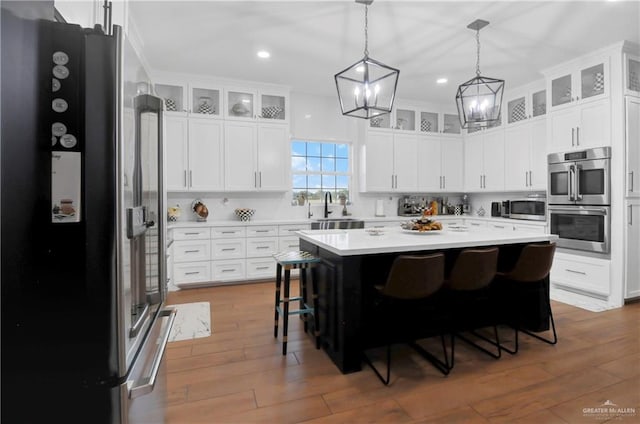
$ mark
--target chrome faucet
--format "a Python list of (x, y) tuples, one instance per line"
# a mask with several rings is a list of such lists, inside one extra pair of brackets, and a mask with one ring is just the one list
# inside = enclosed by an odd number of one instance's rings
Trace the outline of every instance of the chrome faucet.
[(324, 208), (324, 218), (328, 218), (328, 215), (333, 212), (331, 211), (329, 211), (328, 208), (327, 195), (330, 203), (331, 202), (332, 204), (332, 196), (330, 192), (328, 190), (326, 193), (325, 191)]

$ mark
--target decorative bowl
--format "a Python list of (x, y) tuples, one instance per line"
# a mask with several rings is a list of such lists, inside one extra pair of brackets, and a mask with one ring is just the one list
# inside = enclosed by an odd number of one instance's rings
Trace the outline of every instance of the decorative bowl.
[(278, 106), (267, 106), (262, 108), (262, 117), (264, 118), (271, 119), (275, 119), (283, 110), (284, 109)]
[(231, 110), (234, 115), (239, 116), (246, 116), (250, 113), (250, 109), (248, 107), (241, 103), (237, 103), (232, 106)]
[(235, 213), (239, 218), (242, 221), (249, 221), (252, 216), (254, 215), (255, 211), (254, 209), (244, 208), (237, 208), (236, 210), (235, 208)]
[(204, 203), (199, 199), (195, 199), (192, 203), (192, 209), (194, 213), (195, 213), (197, 217), (197, 221), (202, 222), (206, 221), (207, 218), (209, 213), (208, 209)]

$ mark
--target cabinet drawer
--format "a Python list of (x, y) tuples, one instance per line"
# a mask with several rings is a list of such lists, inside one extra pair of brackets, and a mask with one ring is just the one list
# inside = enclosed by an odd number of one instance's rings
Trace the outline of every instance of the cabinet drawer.
[(211, 238), (215, 239), (222, 238), (245, 237), (246, 233), (245, 227), (212, 227), (211, 230)]
[(279, 236), (289, 236), (294, 235), (295, 231), (308, 230), (310, 229), (310, 224), (293, 224), (291, 225), (282, 225), (278, 226)]
[(512, 226), (515, 231), (531, 232), (538, 233), (546, 233), (546, 229), (544, 225), (528, 225), (516, 224)]
[(278, 251), (298, 251), (299, 249), (299, 239), (296, 235), (296, 237), (290, 237), (280, 237), (278, 241)]
[(246, 230), (246, 237), (256, 237), (277, 236), (278, 234), (278, 226), (249, 226)]
[(173, 257), (175, 262), (210, 261), (210, 240), (202, 240), (200, 241), (175, 241), (172, 247), (173, 249)]
[(211, 246), (212, 260), (221, 259), (244, 258), (246, 253), (245, 239), (220, 239), (211, 241)]
[(210, 261), (205, 261), (207, 262), (177, 263), (173, 264), (173, 270), (174, 284), (179, 285), (183, 283), (206, 282), (211, 280), (211, 270)]
[(173, 240), (187, 240), (206, 239), (210, 238), (210, 228), (172, 228), (173, 236)]
[(472, 220), (467, 219), (466, 218), (465, 223), (472, 231), (474, 229), (485, 228), (487, 227), (487, 223), (486, 221)]
[(263, 258), (259, 259), (247, 259), (246, 264), (246, 270), (247, 278), (275, 278), (276, 274), (276, 263), (274, 259), (270, 258)]
[(245, 278), (245, 260), (242, 259), (238, 260), (212, 261), (212, 268), (213, 280), (218, 281), (235, 280)]
[(551, 272), (551, 281), (555, 284), (572, 288), (596, 294), (608, 296), (610, 293), (610, 261), (591, 257), (582, 257), (575, 255), (571, 255), (560, 253), (556, 253)]
[(266, 237), (264, 238), (251, 238), (247, 239), (246, 243), (246, 253), (247, 258), (256, 257), (263, 257), (272, 255), (278, 251), (278, 237)]

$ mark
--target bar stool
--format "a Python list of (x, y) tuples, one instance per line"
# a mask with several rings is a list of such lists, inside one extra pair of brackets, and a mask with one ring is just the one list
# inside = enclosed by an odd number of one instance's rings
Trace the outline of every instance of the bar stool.
[[(444, 283), (448, 296), (447, 304), (451, 310), (451, 331), (453, 335), (451, 351), (451, 369), (454, 364), (455, 338), (459, 338), (474, 347), (496, 359), (501, 358), (501, 352), (497, 327), (497, 319), (494, 315), (494, 299), (488, 287), (497, 273), (498, 247), (482, 249), (466, 249), (461, 252), (456, 259), (448, 279)], [(496, 354), (459, 333), (466, 331), (498, 348)], [(495, 334), (495, 341), (477, 333), (478, 328), (492, 326)]]
[(438, 331), (441, 338), (445, 361), (439, 359), (416, 343), (414, 334), (403, 335), (404, 328), (411, 327), (412, 322), (424, 323), (429, 317), (437, 315), (437, 299), (436, 295), (441, 289), (444, 279), (444, 255), (439, 253), (426, 256), (401, 255), (395, 258), (384, 286), (375, 286), (377, 300), (374, 304), (371, 323), (376, 331), (382, 336), (382, 340), (386, 346), (386, 379), (378, 370), (367, 355), (364, 348), (362, 353), (364, 362), (369, 365), (383, 384), (388, 385), (390, 381), (391, 353), (391, 343), (406, 343), (420, 354), (446, 376), (449, 372), (449, 367), (443, 331)]
[[(305, 333), (308, 330), (308, 324), (307, 319), (309, 314), (313, 315), (314, 319), (314, 334), (316, 342), (316, 348), (320, 349), (318, 306), (318, 301), (317, 284), (314, 278), (312, 281), (312, 296), (313, 306), (309, 306), (307, 296), (307, 275), (306, 271), (320, 262), (320, 258), (317, 257), (308, 252), (302, 251), (290, 251), (277, 253), (273, 255), (277, 263), (276, 287), (275, 300), (275, 312), (274, 335), (277, 339), (278, 331), (279, 317), (283, 316), (283, 355), (286, 355), (287, 349), (288, 321), (288, 316), (294, 314), (303, 315)], [(300, 296), (290, 297), (290, 274), (292, 269), (300, 269)], [(289, 310), (289, 301), (299, 301), (299, 309), (295, 310)], [(280, 295), (282, 281), (282, 272), (284, 268), (284, 296), (281, 300)], [(282, 309), (280, 306), (281, 302), (283, 305)]]
[(512, 270), (505, 272), (498, 272), (496, 276), (496, 284), (503, 293), (503, 309), (510, 305), (512, 309), (507, 315), (508, 320), (515, 331), (515, 349), (512, 350), (501, 344), (501, 349), (511, 354), (517, 353), (519, 349), (518, 333), (522, 332), (549, 344), (554, 345), (558, 341), (549, 296), (547, 283), (543, 284), (544, 307), (551, 325), (553, 338), (549, 339), (540, 336), (528, 330), (521, 328), (520, 312), (522, 307), (518, 302), (522, 295), (522, 289), (525, 285), (543, 281), (549, 274), (552, 266), (556, 243), (546, 244), (528, 244), (522, 250)]

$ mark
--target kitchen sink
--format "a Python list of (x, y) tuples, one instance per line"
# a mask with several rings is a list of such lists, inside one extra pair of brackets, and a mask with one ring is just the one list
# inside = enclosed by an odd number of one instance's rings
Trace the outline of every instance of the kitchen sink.
[(358, 219), (350, 218), (325, 218), (323, 219), (318, 219), (311, 222), (311, 229), (359, 229), (364, 228), (364, 221)]

